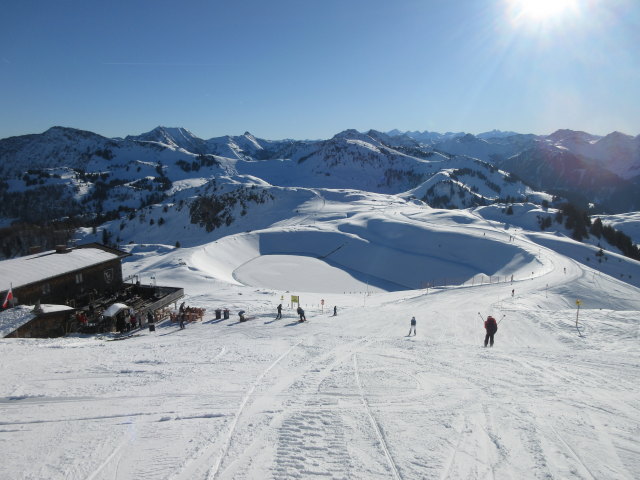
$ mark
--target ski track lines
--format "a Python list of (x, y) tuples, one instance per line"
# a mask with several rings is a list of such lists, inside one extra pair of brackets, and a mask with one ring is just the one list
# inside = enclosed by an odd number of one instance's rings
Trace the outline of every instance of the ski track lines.
[(557, 438), (566, 449), (577, 462), (583, 469), (593, 480), (597, 480), (597, 477), (595, 476), (576, 452), (570, 445), (557, 431), (551, 424), (549, 427), (554, 434), (555, 434)]
[[(301, 341), (292, 346), (281, 355), (264, 370), (253, 382), (244, 396), (238, 408), (230, 425), (229, 430), (224, 438), (220, 451), (211, 468), (208, 472), (206, 478), (210, 480), (215, 479), (218, 474), (221, 465), (228, 451), (239, 419), (253, 393), (264, 377), (283, 359), (295, 348), (300, 345)], [(203, 463), (207, 463), (215, 452), (210, 452), (215, 448), (215, 443), (211, 443), (198, 456), (185, 466), (182, 472), (171, 478), (187, 480), (193, 478), (194, 473)]]
[(120, 460), (122, 453), (121, 453), (123, 448), (127, 442), (126, 438), (120, 442), (109, 456), (105, 460), (92, 474), (87, 477), (87, 480), (91, 480), (95, 479), (98, 474), (108, 465), (109, 465), (114, 458), (118, 455), (118, 461), (116, 465), (114, 478), (117, 478), (117, 473)]
[[(279, 429), (278, 442), (273, 477), (277, 479), (319, 477), (340, 478), (351, 478), (354, 461), (347, 454), (349, 446), (345, 439), (346, 419), (359, 425), (357, 410), (362, 410), (375, 435), (375, 441), (370, 443), (367, 439), (366, 445), (378, 445), (388, 467), (385, 471), (383, 478), (388, 478), (389, 473), (397, 480), (402, 479), (383, 432), (374, 416), (364, 391), (357, 359), (357, 353), (371, 343), (369, 337), (333, 347), (313, 362), (314, 366), (294, 382), (297, 389), (286, 410), (295, 412), (284, 419)], [(332, 385), (332, 379), (341, 382), (348, 380), (340, 369), (348, 364), (350, 358), (353, 365), (353, 379), (358, 390), (357, 403), (347, 384)], [(323, 391), (322, 386), (328, 381), (326, 388), (337, 388), (337, 391)], [(358, 428), (361, 436), (367, 428)]]
[(353, 353), (353, 359), (354, 369), (357, 385), (363, 405), (374, 429), (380, 445), (385, 455), (394, 479), (399, 480), (402, 478), (399, 473), (397, 467), (388, 447), (383, 434), (380, 429), (379, 425), (376, 421), (365, 396), (359, 374), (357, 358), (357, 354)]
[(348, 472), (353, 462), (347, 454), (347, 441), (344, 436), (345, 427), (339, 404), (343, 399), (343, 395), (334, 396), (328, 393), (330, 399), (324, 399), (319, 395), (322, 384), (334, 370), (352, 355), (355, 349), (363, 348), (369, 340), (369, 336), (335, 346), (315, 359), (311, 367), (300, 377), (296, 378), (292, 387), (297, 390), (291, 395), (286, 410), (295, 412), (287, 415), (278, 429), (278, 443), (273, 471), (274, 479), (307, 478), (311, 476), (315, 478), (349, 478)]

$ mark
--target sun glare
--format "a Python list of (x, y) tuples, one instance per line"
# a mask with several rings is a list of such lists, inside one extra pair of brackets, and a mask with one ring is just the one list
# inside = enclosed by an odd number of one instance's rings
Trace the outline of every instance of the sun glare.
[(518, 22), (525, 22), (540, 23), (558, 20), (562, 17), (576, 11), (578, 6), (578, 0), (509, 0), (510, 7), (513, 19)]

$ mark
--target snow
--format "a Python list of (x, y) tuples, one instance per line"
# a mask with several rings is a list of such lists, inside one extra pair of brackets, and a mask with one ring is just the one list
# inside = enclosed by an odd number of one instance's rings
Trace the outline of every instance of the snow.
[[(266, 286), (281, 290), (287, 290), (292, 283), (299, 291), (308, 292), (324, 291), (328, 293), (365, 292), (385, 291), (375, 286), (370, 286), (365, 282), (351, 275), (345, 270), (331, 265), (321, 260), (311, 257), (287, 255), (263, 255), (253, 259), (234, 271), (234, 276), (240, 283), (251, 286)], [(331, 283), (327, 285), (326, 278), (331, 278)]]
[(63, 311), (68, 311), (73, 310), (73, 308), (67, 305), (45, 304), (41, 304), (40, 307), (43, 313), (53, 313)]
[(65, 253), (58, 253), (50, 251), (7, 260), (0, 262), (0, 291), (8, 291), (12, 284), (14, 288), (32, 283), (44, 279), (53, 277), (118, 258), (118, 255), (95, 248), (83, 248), (81, 249), (73, 249)]
[(0, 312), (0, 338), (3, 338), (25, 324), (32, 320), (35, 316), (32, 311), (32, 307), (20, 305)]
[(111, 305), (102, 313), (106, 317), (111, 317), (115, 315), (119, 312), (123, 310), (128, 310), (130, 307), (125, 304), (119, 303), (115, 303)]
[[(0, 311), (0, 338), (3, 338), (25, 324), (36, 318), (36, 314), (34, 312), (32, 306), (22, 305), (16, 305), (15, 307), (7, 308), (6, 310)], [(41, 304), (40, 309), (42, 313), (53, 313), (61, 311), (70, 311), (74, 309), (66, 305)]]
[[(118, 342), (116, 334), (78, 335), (56, 339), (1, 339), (0, 427), (3, 455), (0, 478), (97, 479), (461, 479), (634, 479), (640, 477), (640, 352), (638, 348), (640, 290), (631, 283), (640, 278), (640, 263), (611, 253), (606, 265), (584, 259), (591, 246), (580, 244), (556, 232), (534, 232), (535, 207), (514, 205), (514, 215), (503, 215), (498, 207), (451, 211), (426, 208), (398, 197), (358, 192), (301, 189), (287, 194), (292, 208), (288, 212), (261, 211), (255, 219), (212, 235), (188, 231), (191, 247), (175, 249), (166, 245), (133, 244), (123, 266), (124, 274), (184, 288), (187, 305), (207, 309), (203, 321), (188, 324), (185, 330), (166, 321)], [(500, 320), (494, 348), (484, 348), (482, 319), (490, 314)], [(162, 233), (173, 241), (185, 225), (169, 212)], [(309, 322), (299, 323), (290, 296), (298, 295)], [(417, 336), (406, 337), (412, 315), (417, 319)], [(230, 319), (215, 319), (215, 309), (229, 308)], [(241, 309), (253, 319), (240, 323), (236, 315)], [(277, 304), (284, 304), (283, 318), (275, 320)], [(428, 288), (416, 289), (425, 281), (434, 281)]]
[(621, 231), (632, 239), (633, 244), (640, 244), (640, 212), (629, 212), (615, 215), (597, 215), (602, 221), (604, 225), (609, 225), (616, 229)]

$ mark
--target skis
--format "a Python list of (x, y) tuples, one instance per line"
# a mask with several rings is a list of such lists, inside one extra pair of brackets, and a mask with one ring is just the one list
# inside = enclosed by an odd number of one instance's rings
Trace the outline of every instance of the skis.
[(277, 317), (274, 319), (269, 321), (265, 321), (264, 324), (269, 324), (279, 320), (281, 320), (284, 318), (282, 317)]
[(138, 333), (136, 334), (132, 334), (124, 336), (117, 337), (105, 340), (108, 341), (116, 341), (123, 340), (139, 336), (142, 334)]

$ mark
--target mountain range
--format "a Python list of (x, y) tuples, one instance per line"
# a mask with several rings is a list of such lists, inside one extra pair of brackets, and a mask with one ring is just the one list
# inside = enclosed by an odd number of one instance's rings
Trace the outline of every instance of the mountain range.
[(191, 221), (209, 229), (232, 221), (229, 206), (241, 202), (244, 216), (254, 203), (283, 201), (291, 189), (340, 189), (399, 196), (437, 208), (467, 208), (495, 203), (531, 202), (545, 205), (557, 198), (568, 199), (593, 213), (618, 213), (640, 210), (640, 138), (614, 132), (603, 137), (573, 130), (559, 130), (547, 136), (495, 131), (480, 134), (456, 133), (345, 130), (326, 140), (264, 140), (249, 134), (202, 139), (183, 128), (158, 127), (140, 135), (111, 139), (88, 131), (56, 126), (42, 133), (0, 139), (0, 224), (6, 228), (13, 224), (43, 225), (55, 220), (71, 221), (74, 226), (96, 226), (108, 221), (138, 217), (146, 206), (163, 203), (164, 208), (189, 208)]

